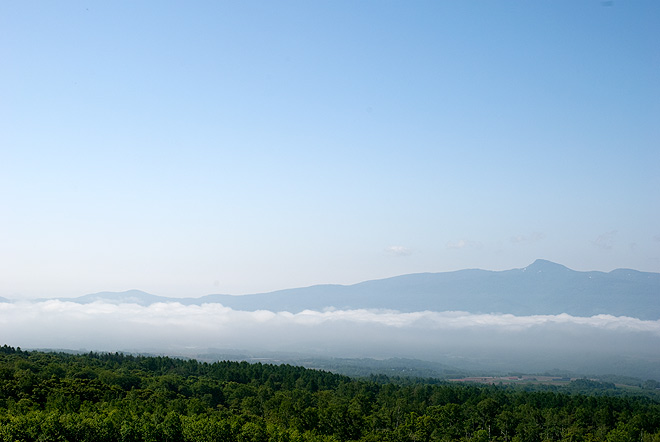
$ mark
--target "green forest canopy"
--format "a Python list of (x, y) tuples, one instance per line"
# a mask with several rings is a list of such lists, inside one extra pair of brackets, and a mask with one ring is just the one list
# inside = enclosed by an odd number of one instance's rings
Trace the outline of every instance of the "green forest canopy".
[(332, 373), (293, 366), (228, 361), (208, 363), (170, 358), (91, 353), (84, 355), (22, 351), (5, 345), (0, 348), (0, 441), (224, 441), (231, 442), (456, 441), (504, 441), (538, 442), (551, 440), (574, 441), (627, 441), (660, 442), (660, 402), (648, 397), (619, 397), (570, 394), (553, 391), (524, 391), (491, 386), (462, 385), (422, 382), (395, 383), (385, 378), (355, 379)]

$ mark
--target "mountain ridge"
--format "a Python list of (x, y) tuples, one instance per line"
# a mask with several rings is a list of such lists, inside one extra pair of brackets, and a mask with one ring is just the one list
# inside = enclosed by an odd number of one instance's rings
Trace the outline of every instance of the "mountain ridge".
[(601, 314), (632, 317), (648, 320), (660, 320), (660, 273), (642, 272), (630, 269), (616, 269), (609, 272), (591, 271), (576, 271), (551, 261), (538, 259), (526, 267), (499, 271), (468, 269), (445, 272), (415, 273), (365, 281), (350, 285), (324, 284), (245, 295), (211, 294), (195, 298), (172, 298), (159, 296), (136, 290), (121, 292), (101, 292), (74, 298), (54, 298), (59, 300), (85, 304), (97, 301), (113, 303), (134, 303), (145, 306), (158, 302), (178, 302), (185, 305), (200, 305), (206, 303), (219, 303), (236, 310), (262, 310), (300, 312), (304, 310), (345, 309), (384, 309), (408, 312), (429, 310), (434, 311), (466, 311), (472, 313), (507, 313), (517, 315), (559, 314), (566, 313), (576, 316), (590, 316)]

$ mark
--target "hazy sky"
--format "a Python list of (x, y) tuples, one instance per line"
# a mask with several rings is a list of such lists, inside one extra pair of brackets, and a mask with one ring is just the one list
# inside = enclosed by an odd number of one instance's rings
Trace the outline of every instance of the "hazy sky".
[(660, 273), (660, 1), (365, 1), (190, 2), (150, 1), (74, 2), (0, 2), (0, 297), (75, 296), (106, 290), (141, 289), (158, 295), (197, 296), (212, 293), (249, 293), (323, 283), (349, 283), (406, 273), (477, 268), (498, 270), (525, 266), (542, 257), (578, 270), (610, 270), (621, 266)]

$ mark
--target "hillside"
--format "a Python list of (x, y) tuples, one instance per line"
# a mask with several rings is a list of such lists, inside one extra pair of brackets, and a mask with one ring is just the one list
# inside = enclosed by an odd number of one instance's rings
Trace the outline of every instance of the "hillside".
[(507, 313), (517, 315), (553, 315), (565, 313), (575, 316), (591, 316), (601, 314), (632, 317), (648, 320), (660, 320), (660, 274), (624, 269), (615, 270), (608, 273), (595, 271), (586, 272), (574, 271), (562, 265), (543, 260), (538, 260), (525, 268), (502, 271), (491, 271), (472, 269), (451, 272), (411, 274), (347, 285), (322, 285), (240, 296), (215, 294), (196, 298), (166, 298), (134, 290), (121, 293), (106, 292), (63, 300), (84, 303), (99, 301), (148, 305), (157, 302), (178, 302), (184, 305), (199, 305), (205, 303), (220, 303), (233, 309), (252, 311), (261, 310), (299, 312), (304, 310), (343, 309), (390, 309), (404, 312), (425, 311), (465, 311), (473, 313)]
[[(26, 352), (4, 345), (0, 350), (0, 441), (20, 441), (74, 440), (80, 442), (130, 441), (251, 442), (284, 441), (297, 442), (394, 441), (491, 440), (537, 442), (544, 440), (642, 441), (657, 442), (660, 438), (660, 404), (649, 397), (606, 397), (548, 391), (530, 392), (505, 388), (441, 384), (425, 381), (394, 383), (382, 376), (368, 380), (358, 380), (330, 373), (286, 365), (250, 364), (243, 362), (200, 363), (193, 360), (123, 355), (118, 353), (77, 355), (58, 353)], [(578, 387), (591, 388), (602, 385), (584, 380)]]
[(518, 315), (557, 314), (566, 313), (577, 316), (607, 314), (653, 320), (660, 318), (660, 274), (621, 269), (610, 272), (578, 272), (548, 261), (538, 260), (528, 267), (505, 271), (463, 270), (454, 272), (413, 274), (365, 282), (349, 286), (325, 285), (260, 294), (241, 296), (213, 295), (201, 298), (195, 302), (219, 302), (234, 309), (251, 310), (261, 309), (297, 312), (307, 309), (319, 310), (328, 307), (343, 309), (371, 308), (396, 310), (406, 312), (429, 310), (434, 311), (466, 311), (474, 313), (508, 313)]

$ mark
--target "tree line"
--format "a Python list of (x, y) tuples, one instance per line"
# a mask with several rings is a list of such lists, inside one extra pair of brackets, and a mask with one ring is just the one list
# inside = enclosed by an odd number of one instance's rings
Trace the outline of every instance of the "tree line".
[(29, 351), (6, 346), (0, 347), (0, 441), (118, 441), (333, 442), (356, 441), (392, 441), (538, 442), (555, 441), (660, 442), (660, 402), (648, 397), (614, 397), (544, 391), (523, 391), (491, 386), (461, 385), (425, 381), (396, 383), (384, 378), (356, 379), (332, 373), (293, 366), (227, 361), (209, 363), (165, 357), (132, 356), (119, 353), (91, 353), (82, 355)]

